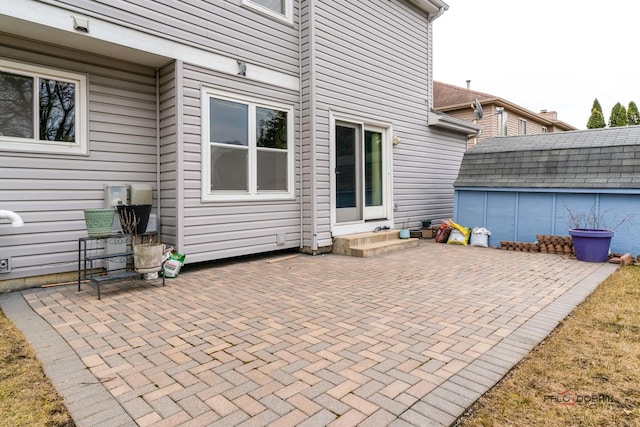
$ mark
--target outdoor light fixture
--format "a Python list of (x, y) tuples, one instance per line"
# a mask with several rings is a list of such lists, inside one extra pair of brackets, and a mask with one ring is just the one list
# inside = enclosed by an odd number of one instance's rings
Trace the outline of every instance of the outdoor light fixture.
[(239, 60), (237, 61), (239, 72), (238, 70), (238, 75), (245, 76), (246, 76), (247, 66), (245, 62)]

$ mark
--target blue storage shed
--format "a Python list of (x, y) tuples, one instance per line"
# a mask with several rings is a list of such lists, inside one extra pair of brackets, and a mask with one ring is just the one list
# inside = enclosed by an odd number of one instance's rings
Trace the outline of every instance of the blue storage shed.
[(467, 227), (484, 227), (491, 231), (490, 246), (499, 246), (500, 241), (534, 242), (537, 235), (567, 235), (570, 227), (569, 213), (586, 215), (591, 212), (604, 221), (599, 228), (613, 228), (620, 222), (611, 243), (611, 251), (615, 253), (629, 253), (636, 255), (640, 253), (640, 126), (492, 138), (485, 140), (465, 153), (455, 185), (454, 220)]

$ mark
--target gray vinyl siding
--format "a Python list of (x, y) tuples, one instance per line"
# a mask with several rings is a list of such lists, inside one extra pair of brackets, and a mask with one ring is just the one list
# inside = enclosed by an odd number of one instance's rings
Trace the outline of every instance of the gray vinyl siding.
[[(42, 2), (68, 8), (130, 28), (170, 39), (254, 64), (261, 65), (298, 76), (298, 68), (298, 31), (294, 25), (266, 16), (247, 6), (243, 6), (241, 0), (226, 1), (186, 0), (182, 1), (162, 0), (51, 0)], [(297, 1), (294, 1), (294, 22), (297, 21)]]
[(300, 8), (301, 42), (301, 64), (302, 72), (301, 87), (303, 108), (301, 116), (302, 124), (302, 141), (304, 141), (302, 148), (302, 179), (303, 227), (302, 246), (313, 249), (313, 226), (314, 218), (313, 199), (314, 195), (312, 163), (311, 158), (314, 145), (315, 126), (312, 119), (314, 112), (312, 100), (314, 95), (313, 90), (313, 76), (312, 69), (313, 65), (312, 30), (313, 8), (310, 1), (303, 1)]
[(23, 228), (12, 228), (3, 223), (0, 244), (0, 255), (12, 256), (12, 272), (0, 275), (0, 280), (74, 271), (77, 266), (78, 238), (87, 235), (83, 213), (84, 209), (104, 207), (104, 184), (129, 183), (149, 183), (155, 187), (156, 167), (155, 76), (152, 69), (85, 54), (5, 36), (0, 41), (0, 57), (9, 60), (16, 60), (35, 65), (85, 74), (88, 82), (89, 146), (90, 154), (86, 156), (26, 153), (0, 150), (0, 208), (15, 211), (21, 215), (25, 223)]
[(396, 166), (394, 185), (395, 185), (395, 200), (399, 206), (395, 221), (396, 225), (407, 221), (408, 226), (415, 228), (420, 227), (420, 221), (424, 219), (430, 219), (436, 223), (453, 217), (454, 203), (454, 189), (453, 184), (457, 177), (460, 165), (466, 149), (466, 141), (458, 134), (438, 129), (431, 129), (428, 133), (421, 137), (417, 145), (410, 147), (411, 153), (395, 159), (397, 165), (402, 165), (401, 173)]
[(183, 250), (177, 245), (178, 239), (178, 196), (179, 154), (178, 143), (180, 135), (179, 130), (177, 93), (176, 80), (176, 70), (180, 63), (172, 63), (162, 68), (159, 73), (159, 98), (160, 154), (160, 208), (162, 224), (162, 240), (169, 245), (173, 245), (176, 250)]
[(376, 2), (357, 0), (346, 2), (324, 0), (316, 3), (316, 19), (317, 31), (315, 40), (317, 97), (315, 122), (318, 130), (315, 136), (316, 155), (318, 160), (316, 190), (319, 246), (331, 245), (329, 217), (330, 210), (329, 139), (329, 111), (357, 116), (393, 125), (393, 133), (403, 141), (393, 148), (394, 202), (398, 204), (398, 210), (394, 212), (396, 225), (410, 218), (414, 226), (423, 218), (441, 218), (453, 212), (453, 183), (465, 146), (464, 141), (442, 132), (434, 133), (428, 126), (427, 115), (432, 102), (432, 88), (428, 78), (431, 73), (431, 29), (424, 13), (404, 1)]
[[(177, 83), (184, 89), (181, 101), (183, 108), (183, 152), (184, 156), (183, 193), (176, 196), (184, 202), (181, 228), (185, 236), (178, 243), (186, 255), (189, 262), (204, 261), (290, 248), (300, 247), (300, 201), (298, 185), (300, 177), (298, 141), (294, 142), (296, 199), (291, 200), (226, 202), (201, 200), (202, 183), (201, 173), (201, 89), (203, 85), (220, 91), (293, 105), (296, 130), (299, 116), (299, 96), (297, 92), (254, 83), (240, 77), (232, 77), (184, 63), (182, 81)], [(285, 234), (287, 243), (283, 246), (276, 245), (276, 236), (279, 232)]]

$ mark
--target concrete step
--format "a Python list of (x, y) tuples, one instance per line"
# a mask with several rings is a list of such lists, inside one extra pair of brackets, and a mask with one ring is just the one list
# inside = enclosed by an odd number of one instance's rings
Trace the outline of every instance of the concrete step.
[(415, 238), (409, 239), (399, 239), (399, 230), (386, 230), (377, 232), (358, 233), (353, 235), (341, 236), (334, 238), (332, 253), (336, 254), (359, 257), (367, 257), (374, 256), (418, 246), (420, 240)]

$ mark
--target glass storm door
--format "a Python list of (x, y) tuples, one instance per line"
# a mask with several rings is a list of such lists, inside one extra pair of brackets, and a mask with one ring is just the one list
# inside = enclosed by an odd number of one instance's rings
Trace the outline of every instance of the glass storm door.
[(365, 205), (364, 220), (381, 219), (385, 217), (384, 200), (384, 184), (383, 161), (383, 133), (378, 131), (368, 130), (364, 130), (364, 177)]
[(350, 222), (375, 219), (381, 219), (385, 217), (384, 194), (384, 167), (383, 158), (384, 148), (383, 131), (365, 129), (361, 126), (356, 124), (338, 123), (335, 129), (335, 154), (336, 222)]
[(361, 199), (362, 199), (361, 160), (362, 155), (360, 131), (359, 126), (346, 124), (338, 124), (335, 129), (335, 152), (336, 157), (335, 161), (336, 203), (336, 222), (348, 222), (361, 220), (362, 216)]

